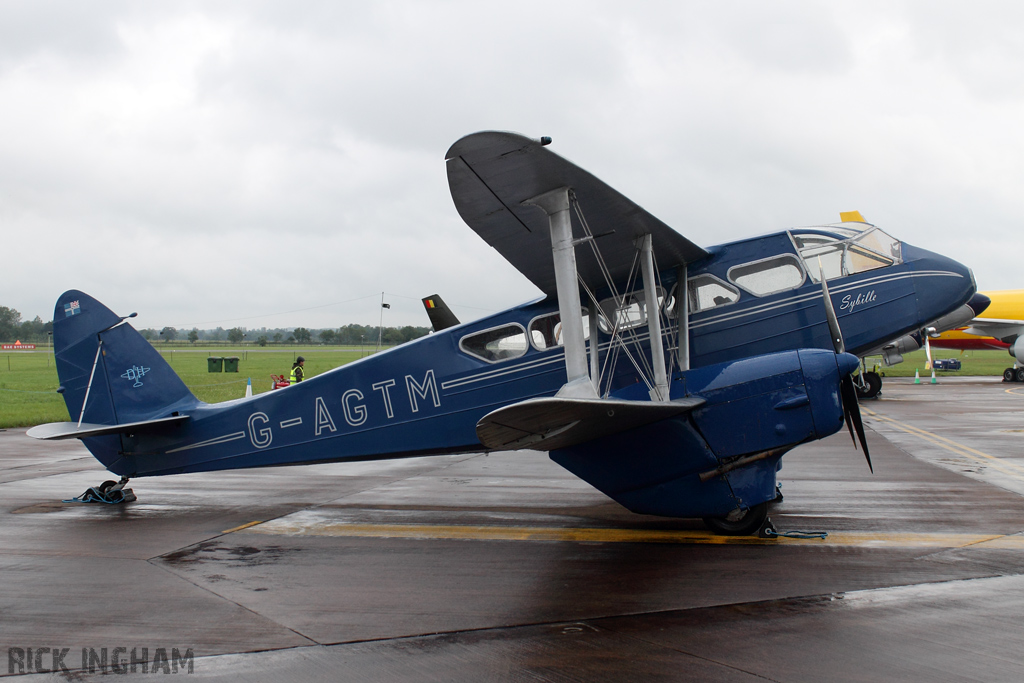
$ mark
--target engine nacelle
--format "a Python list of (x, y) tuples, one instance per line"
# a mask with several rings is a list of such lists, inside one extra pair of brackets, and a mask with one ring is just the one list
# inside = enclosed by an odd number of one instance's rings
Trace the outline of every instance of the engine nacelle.
[(967, 325), (977, 314), (974, 309), (970, 305), (964, 304), (954, 311), (946, 315), (931, 323), (930, 326), (935, 328), (936, 334), (929, 335), (934, 337), (939, 333)]
[(883, 362), (888, 368), (903, 361), (903, 354), (909, 353), (920, 349), (922, 345), (922, 337), (918, 334), (911, 334), (900, 338), (894, 342), (886, 345), (882, 350)]
[(1018, 363), (1024, 365), (1024, 336), (1019, 336), (1011, 345), (1008, 350), (1010, 355), (1014, 357)]
[(923, 334), (935, 338), (944, 331), (964, 326), (981, 311), (987, 307), (989, 300), (982, 295), (975, 295), (969, 304), (964, 304), (954, 311), (934, 321), (914, 334), (906, 335), (891, 343), (885, 345), (881, 350), (884, 365), (890, 367), (903, 362), (903, 355), (920, 349), (923, 345)]

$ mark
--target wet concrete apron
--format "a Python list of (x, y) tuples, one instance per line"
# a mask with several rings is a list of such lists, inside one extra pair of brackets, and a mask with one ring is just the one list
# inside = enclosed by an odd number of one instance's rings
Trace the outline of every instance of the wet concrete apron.
[(107, 477), (78, 442), (39, 443), (14, 430), (0, 435), (0, 643), (9, 648), (69, 648), (63, 662), (76, 678), (98, 681), (101, 671), (81, 671), (81, 651), (192, 649), (193, 677), (226, 680), (822, 681), (1017, 681), (1024, 673), (1024, 470), (1020, 467), (1024, 399), (995, 382), (949, 382), (926, 386), (888, 380), (881, 399), (864, 404), (876, 474), (871, 475), (846, 432), (791, 452), (780, 475), (786, 499), (771, 512), (778, 529), (828, 530), (825, 541), (712, 537), (698, 521), (642, 517), (628, 513), (536, 452), (527, 451), (133, 480), (140, 501), (123, 507), (59, 503)]

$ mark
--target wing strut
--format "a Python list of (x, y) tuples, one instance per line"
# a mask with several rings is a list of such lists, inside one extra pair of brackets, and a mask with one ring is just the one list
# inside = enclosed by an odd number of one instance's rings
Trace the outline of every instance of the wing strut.
[(677, 269), (677, 282), (675, 298), (675, 307), (677, 318), (677, 339), (677, 360), (680, 370), (685, 371), (690, 370), (689, 338), (688, 281), (688, 270), (685, 263)]
[(577, 270), (569, 208), (569, 187), (560, 187), (524, 201), (523, 204), (537, 206), (548, 215), (558, 300), (564, 345), (567, 382), (555, 396), (561, 397), (582, 398), (599, 398), (588, 371), (587, 353), (582, 324), (582, 310), (577, 282)]
[(661, 326), (661, 316), (657, 298), (656, 283), (654, 272), (652, 246), (652, 236), (648, 233), (639, 239), (641, 254), (643, 283), (644, 287), (654, 384), (650, 392), (651, 401), (669, 401), (669, 394), (667, 374), (664, 353), (664, 347)]

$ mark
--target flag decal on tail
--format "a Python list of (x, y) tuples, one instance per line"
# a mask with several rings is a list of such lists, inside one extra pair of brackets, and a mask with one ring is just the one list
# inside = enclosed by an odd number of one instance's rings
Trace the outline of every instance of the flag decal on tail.
[(64, 308), (65, 316), (68, 317), (81, 313), (80, 300), (76, 300), (69, 303), (64, 304)]

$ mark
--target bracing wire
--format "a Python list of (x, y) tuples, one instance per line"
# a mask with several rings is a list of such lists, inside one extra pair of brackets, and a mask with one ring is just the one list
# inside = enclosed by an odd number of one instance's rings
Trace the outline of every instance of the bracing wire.
[[(612, 331), (609, 349), (601, 366), (598, 380), (599, 392), (606, 396), (610, 393), (612, 383), (620, 352), (625, 355), (649, 390), (653, 389), (653, 368), (647, 357), (642, 351), (642, 339), (633, 326), (623, 331), (617, 319), (611, 322)], [(577, 198), (574, 192), (570, 191), (569, 198), (571, 203), (590, 245), (599, 269), (618, 310), (626, 305), (627, 294), (619, 292), (598, 246)], [(632, 292), (639, 272), (638, 266), (640, 250), (636, 249), (624, 292)], [(599, 315), (603, 315), (594, 293), (580, 280), (594, 304), (598, 306)], [(627, 345), (636, 346), (639, 363)], [(602, 393), (600, 387), (607, 376), (607, 386)], [(653, 314), (661, 315), (660, 309)]]

